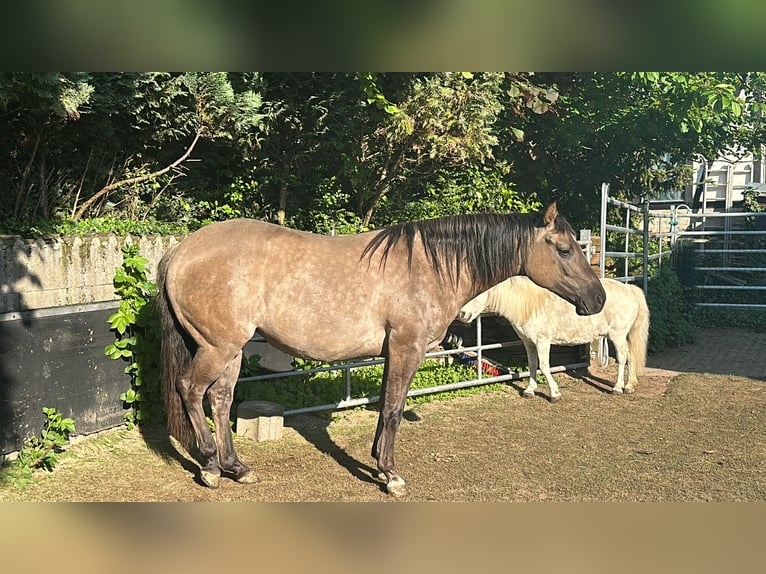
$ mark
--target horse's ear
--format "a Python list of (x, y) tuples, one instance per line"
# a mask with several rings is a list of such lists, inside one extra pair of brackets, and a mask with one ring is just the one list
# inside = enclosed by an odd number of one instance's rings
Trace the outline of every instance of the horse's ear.
[(558, 216), (557, 205), (555, 201), (547, 207), (544, 213), (543, 219), (546, 227), (550, 228), (553, 226), (557, 216)]

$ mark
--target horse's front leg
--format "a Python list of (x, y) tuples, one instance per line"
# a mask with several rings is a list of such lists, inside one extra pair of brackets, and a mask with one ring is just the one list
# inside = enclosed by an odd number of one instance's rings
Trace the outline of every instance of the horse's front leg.
[(534, 398), (537, 387), (537, 381), (536, 379), (539, 361), (538, 360), (538, 350), (534, 343), (529, 339), (523, 336), (520, 336), (526, 352), (529, 369), (529, 378), (527, 387), (524, 390), (522, 394), (523, 398)]
[(392, 344), (390, 339), (383, 379), (382, 392), (379, 401), (379, 418), (371, 455), (376, 459), (380, 479), (385, 480), (388, 494), (399, 497), (407, 494), (406, 482), (396, 471), (394, 461), (394, 448), (396, 435), (402, 416), (407, 393), (413, 378), (423, 358), (425, 353), (412, 344), (403, 346)]
[(553, 377), (550, 368), (550, 342), (546, 341), (539, 341), (537, 346), (540, 369), (542, 371), (549, 386), (550, 392), (550, 401), (552, 404), (561, 400), (561, 395), (558, 384)]
[(215, 437), (218, 448), (218, 460), (221, 470), (232, 475), (237, 482), (247, 484), (257, 482), (257, 476), (244, 464), (238, 458), (233, 445), (232, 434), (229, 422), (235, 387), (241, 364), (241, 351), (228, 365), (224, 372), (214, 384), (208, 389), (207, 396), (210, 403), (216, 430)]

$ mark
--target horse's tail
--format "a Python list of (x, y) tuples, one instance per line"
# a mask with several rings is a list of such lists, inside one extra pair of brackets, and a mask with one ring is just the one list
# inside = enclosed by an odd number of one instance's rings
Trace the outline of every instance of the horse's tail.
[(627, 336), (629, 348), (629, 353), (631, 364), (631, 368), (636, 375), (641, 372), (645, 366), (646, 360), (649, 333), (650, 315), (648, 305), (643, 290), (637, 286), (631, 285), (631, 291), (636, 301), (638, 308), (637, 316)]
[(161, 384), (163, 400), (167, 417), (168, 431), (173, 435), (185, 449), (189, 450), (195, 445), (195, 435), (176, 385), (180, 377), (191, 361), (192, 355), (182, 331), (171, 308), (166, 288), (167, 270), (172, 255), (172, 250), (163, 257), (158, 265), (157, 278), (158, 294), (156, 298), (156, 305), (161, 325)]

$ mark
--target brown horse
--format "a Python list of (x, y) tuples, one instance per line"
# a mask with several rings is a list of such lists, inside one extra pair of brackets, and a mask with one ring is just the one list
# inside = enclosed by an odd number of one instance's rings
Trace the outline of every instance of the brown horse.
[[(402, 224), (352, 236), (329, 237), (302, 232), (259, 221), (242, 219), (215, 223), (196, 231), (166, 254), (159, 264), (157, 305), (162, 324), (162, 383), (170, 433), (189, 450), (196, 442), (202, 461), (201, 480), (210, 487), (217, 487), (222, 472), (242, 483), (256, 482), (255, 474), (236, 457), (228, 421), (243, 347), (256, 331), (275, 347), (291, 355), (327, 361), (376, 356), (386, 357), (379, 407), (379, 419), (371, 453), (390, 494), (405, 495), (406, 485), (394, 466), (394, 442), (411, 381), (426, 352), (440, 342), (462, 305), (483, 291), (513, 275), (523, 274), (574, 304), (580, 314), (599, 313), (606, 298), (602, 285), (586, 260), (568, 223), (558, 213), (554, 202), (543, 213), (463, 215)], [(203, 397), (207, 394), (217, 432), (214, 439), (203, 413)]]

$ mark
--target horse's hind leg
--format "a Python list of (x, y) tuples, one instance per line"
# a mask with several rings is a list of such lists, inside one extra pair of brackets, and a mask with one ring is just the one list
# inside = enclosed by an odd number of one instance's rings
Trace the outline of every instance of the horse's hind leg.
[(624, 337), (612, 339), (615, 349), (617, 364), (617, 376), (616, 383), (612, 390), (612, 394), (623, 394), (623, 392), (628, 394), (633, 392), (633, 386), (631, 382), (626, 386), (624, 382), (624, 375), (626, 363), (628, 361), (629, 349), (626, 338)]
[(216, 430), (215, 438), (218, 448), (218, 462), (221, 470), (232, 475), (240, 483), (253, 483), (257, 481), (257, 476), (244, 464), (238, 459), (233, 444), (231, 429), (229, 423), (235, 387), (240, 370), (242, 353), (240, 352), (231, 360), (221, 376), (210, 387), (207, 392), (208, 399), (210, 403)]
[(636, 369), (633, 360), (628, 350), (626, 363), (628, 374), (628, 380), (624, 388), (624, 394), (632, 394), (635, 390), (635, 385), (638, 383)]
[(207, 486), (215, 488), (219, 485), (220, 471), (215, 440), (209, 427), (203, 409), (203, 398), (209, 387), (222, 376), (230, 361), (218, 351), (209, 347), (199, 347), (186, 371), (179, 379), (177, 386), (196, 437), (197, 446), (203, 463), (200, 477)]

